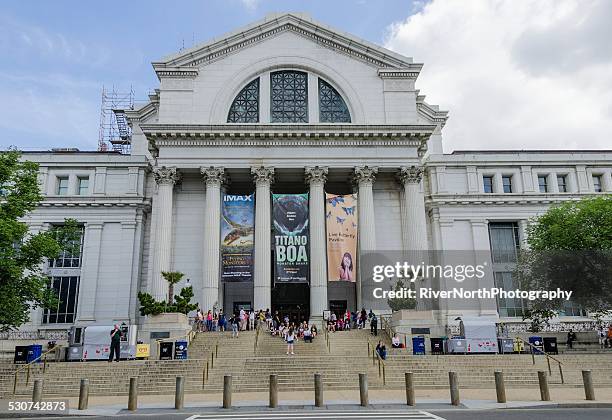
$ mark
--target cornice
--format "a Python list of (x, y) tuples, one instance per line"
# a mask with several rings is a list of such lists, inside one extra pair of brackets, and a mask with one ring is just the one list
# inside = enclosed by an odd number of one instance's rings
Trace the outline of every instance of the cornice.
[(192, 79), (198, 76), (199, 70), (197, 67), (183, 66), (179, 66), (175, 67), (164, 67), (163, 69), (155, 70), (159, 78), (181, 78)]
[(39, 203), (38, 207), (41, 208), (64, 207), (69, 208), (109, 208), (113, 207), (122, 208), (147, 208), (151, 206), (150, 199), (121, 196), (113, 196), (91, 197), (86, 198), (82, 197), (56, 197), (46, 196), (43, 201)]
[(425, 201), (429, 207), (449, 206), (468, 206), (481, 205), (485, 206), (512, 205), (546, 205), (557, 204), (568, 201), (576, 201), (580, 200), (586, 196), (596, 196), (596, 194), (589, 193), (579, 194), (572, 193), (567, 195), (553, 194), (462, 194), (437, 194), (428, 196)]
[(313, 124), (309, 125), (295, 124), (254, 124), (250, 125), (238, 124), (198, 125), (142, 124), (141, 128), (149, 142), (150, 150), (155, 154), (160, 147), (294, 147), (298, 146), (313, 147), (345, 146), (352, 147), (369, 147), (374, 146), (397, 147), (416, 147), (421, 156), (426, 149), (427, 140), (436, 127), (432, 125), (329, 125)]
[(393, 69), (383, 68), (378, 70), (378, 76), (383, 79), (412, 79), (414, 80), (418, 78), (419, 72), (417, 71), (406, 69)]

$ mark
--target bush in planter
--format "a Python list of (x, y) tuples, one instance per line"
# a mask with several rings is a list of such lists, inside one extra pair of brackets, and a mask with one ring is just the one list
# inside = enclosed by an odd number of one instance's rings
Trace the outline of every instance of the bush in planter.
[(141, 292), (137, 295), (140, 302), (140, 313), (142, 316), (149, 315), (158, 315), (162, 313), (181, 313), (186, 314), (196, 309), (198, 305), (189, 303), (194, 295), (193, 288), (190, 286), (182, 289), (179, 295), (174, 296), (175, 302), (174, 304), (169, 304), (165, 301), (156, 301), (150, 294)]

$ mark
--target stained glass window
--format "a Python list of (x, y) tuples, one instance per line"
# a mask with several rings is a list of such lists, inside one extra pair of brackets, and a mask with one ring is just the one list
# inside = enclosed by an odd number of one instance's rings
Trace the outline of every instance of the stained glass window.
[(236, 97), (233, 102), (228, 113), (227, 122), (232, 123), (255, 123), (259, 122), (259, 78), (252, 81), (244, 87)]
[(308, 122), (308, 92), (307, 73), (296, 71), (280, 71), (271, 73), (271, 123), (304, 123)]
[(320, 122), (327, 123), (350, 123), (351, 119), (350, 114), (345, 102), (341, 96), (330, 84), (319, 78), (319, 114)]

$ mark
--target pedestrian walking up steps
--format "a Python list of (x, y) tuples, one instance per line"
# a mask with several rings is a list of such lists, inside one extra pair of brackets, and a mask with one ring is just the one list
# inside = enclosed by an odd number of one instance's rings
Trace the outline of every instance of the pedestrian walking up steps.
[[(546, 359), (538, 355), (534, 366), (530, 355), (475, 355), (413, 356), (404, 349), (391, 349), (384, 365), (384, 382), (382, 377), (383, 370), (368, 352), (368, 341), (371, 349), (381, 337), (372, 337), (366, 329), (329, 333), (329, 348), (324, 334), (320, 334), (312, 343), (296, 342), (294, 355), (286, 355), (286, 345), (282, 339), (263, 331), (259, 334), (255, 350), (255, 331), (241, 332), (238, 338), (232, 338), (231, 332), (198, 333), (189, 348), (189, 359), (167, 361), (147, 360), (112, 362), (71, 362), (49, 363), (44, 374), (42, 365), (33, 366), (27, 385), (25, 372), (19, 373), (16, 390), (17, 395), (31, 395), (33, 379), (44, 379), (44, 394), (50, 396), (78, 396), (80, 379), (87, 378), (90, 382), (90, 395), (127, 395), (130, 377), (138, 377), (140, 394), (170, 394), (174, 392), (176, 376), (184, 376), (186, 392), (221, 392), (224, 375), (232, 374), (234, 391), (268, 391), (269, 374), (277, 374), (280, 390), (313, 390), (313, 373), (321, 373), (325, 389), (358, 389), (358, 373), (367, 372), (370, 388), (403, 388), (405, 371), (414, 372), (415, 386), (423, 388), (443, 388), (448, 386), (448, 370), (457, 371), (462, 388), (493, 388), (495, 370), (503, 370), (507, 387), (537, 387), (537, 370), (548, 371)], [(586, 355), (560, 355), (556, 357), (563, 363), (565, 386), (579, 387), (582, 383), (581, 369), (592, 369), (595, 386), (612, 386), (612, 351), (606, 354)], [(12, 395), (15, 366), (11, 361), (2, 361), (0, 365), (0, 394), (5, 398)], [(557, 364), (552, 362), (549, 384), (561, 384)]]

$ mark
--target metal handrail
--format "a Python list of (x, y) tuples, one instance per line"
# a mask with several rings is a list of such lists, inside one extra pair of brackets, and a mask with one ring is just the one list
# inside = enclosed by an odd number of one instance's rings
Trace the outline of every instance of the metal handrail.
[(256, 352), (258, 345), (258, 340), (260, 332), (260, 330), (262, 327), (262, 321), (260, 320), (257, 325), (256, 329), (254, 347), (254, 354), (256, 354)]
[(564, 385), (564, 378), (563, 371), (562, 367), (563, 363), (554, 357), (547, 353), (545, 351), (535, 347), (534, 345), (520, 337), (517, 336), (516, 339), (523, 343), (528, 345), (531, 348), (532, 362), (534, 366), (536, 364), (535, 359), (535, 354), (534, 350), (546, 356), (549, 374), (552, 375), (552, 371), (550, 363), (551, 359), (557, 363), (558, 365), (561, 382)]
[(47, 355), (52, 352), (56, 353), (64, 345), (56, 345), (52, 348), (47, 350), (30, 362), (24, 365), (19, 366), (14, 373), (14, 377), (13, 396), (16, 392), (18, 378), (18, 374), (22, 371), (26, 370), (26, 386), (29, 385), (30, 373), (31, 366), (35, 363), (38, 363), (44, 355), (43, 364), (43, 375), (46, 373)]
[[(378, 370), (379, 378), (382, 376), (383, 381), (383, 385), (386, 385), (386, 376), (385, 363), (381, 356), (380, 355), (376, 350), (375, 346), (372, 346), (373, 360), (373, 364), (375, 364), (377, 359), (378, 361)], [(368, 340), (368, 348), (370, 348), (370, 343)]]

